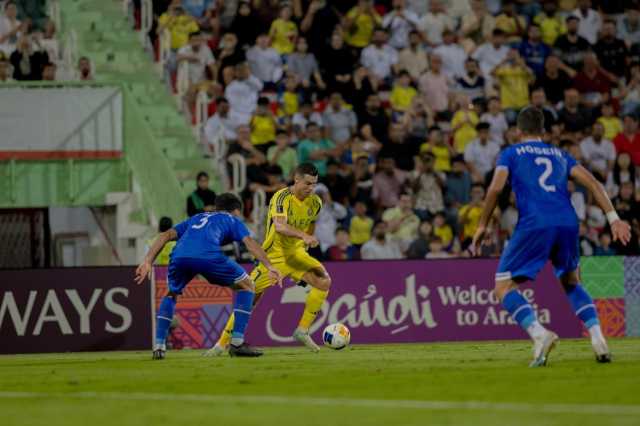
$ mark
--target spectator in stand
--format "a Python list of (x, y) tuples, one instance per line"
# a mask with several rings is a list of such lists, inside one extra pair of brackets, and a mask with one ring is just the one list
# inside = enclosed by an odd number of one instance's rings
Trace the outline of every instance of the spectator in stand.
[(310, 51), (318, 55), (326, 49), (328, 36), (333, 34), (334, 30), (341, 20), (341, 16), (336, 10), (333, 3), (328, 2), (324, 0), (312, 0), (300, 25), (301, 32), (305, 34), (310, 47)]
[(564, 132), (574, 135), (576, 140), (580, 139), (582, 134), (592, 122), (590, 111), (580, 104), (580, 94), (575, 88), (569, 88), (564, 93), (564, 105), (558, 112), (558, 122), (563, 125)]
[(49, 62), (44, 64), (42, 74), (42, 80), (45, 81), (55, 81), (56, 79), (56, 75), (57, 67), (55, 63)]
[(323, 138), (321, 130), (315, 123), (311, 122), (306, 127), (307, 138), (299, 143), (297, 147), (298, 159), (300, 163), (311, 162), (318, 170), (320, 177), (325, 177), (327, 170), (327, 163), (330, 158), (338, 158), (341, 153), (341, 149), (337, 148), (334, 142), (329, 139)]
[(568, 16), (566, 20), (567, 33), (558, 37), (554, 45), (554, 53), (559, 57), (561, 61), (569, 67), (575, 70), (582, 68), (583, 57), (591, 48), (589, 43), (586, 39), (579, 35), (578, 31), (580, 19), (575, 16)]
[(349, 233), (344, 227), (338, 227), (335, 232), (335, 244), (330, 247), (327, 251), (326, 259), (333, 261), (356, 260), (360, 260), (360, 254), (358, 248), (349, 241)]
[(180, 2), (173, 1), (169, 6), (167, 11), (159, 17), (158, 22), (157, 34), (161, 34), (165, 29), (168, 30), (171, 36), (171, 48), (174, 52), (189, 43), (189, 34), (199, 31), (199, 27), (196, 21), (191, 15), (187, 14)]
[(542, 34), (542, 41), (548, 46), (553, 46), (558, 38), (560, 36), (566, 33), (567, 29), (562, 14), (558, 12), (558, 5), (556, 0), (544, 0), (542, 5), (543, 11), (534, 18), (534, 23), (539, 26)]
[(18, 7), (18, 17), (25, 22), (30, 21), (30, 26), (35, 30), (41, 30), (45, 27), (48, 20), (47, 13), (47, 0), (21, 0), (16, 3)]
[(401, 123), (408, 133), (409, 140), (417, 140), (417, 142), (423, 141), (427, 138), (428, 129), (435, 124), (435, 118), (433, 112), (425, 103), (423, 98), (420, 96), (415, 96), (412, 100), (412, 104), (405, 114), (402, 115), (401, 119)]
[(593, 46), (597, 41), (597, 37), (602, 27), (602, 19), (598, 11), (591, 8), (592, 4), (591, 0), (578, 0), (578, 8), (573, 11), (571, 15), (578, 17), (580, 22), (579, 23), (578, 34), (585, 39)]
[(1, 53), (0, 56), (0, 83), (11, 83), (14, 81), (11, 77), (10, 68), (10, 64)]
[(536, 107), (540, 109), (543, 113), (544, 119), (544, 125), (546, 132), (550, 133), (557, 124), (558, 118), (557, 114), (555, 110), (547, 101), (545, 91), (541, 88), (535, 88), (531, 93), (531, 105)]
[(347, 44), (352, 47), (358, 49), (363, 49), (370, 43), (375, 27), (382, 25), (382, 19), (374, 7), (373, 0), (358, 0), (357, 5), (350, 9), (350, 11), (346, 14), (344, 26), (345, 28), (345, 34), (344, 38)]
[(216, 71), (214, 75), (215, 79), (219, 81), (224, 85), (228, 85), (233, 79), (235, 66), (245, 61), (246, 60), (245, 53), (241, 46), (238, 43), (238, 37), (232, 33), (225, 33), (222, 38), (218, 46), (220, 50), (218, 51), (216, 65), (215, 64)]
[(392, 259), (401, 259), (403, 256), (398, 243), (394, 240), (387, 238), (387, 230), (388, 226), (385, 222), (381, 221), (376, 223), (373, 229), (373, 237), (361, 247), (361, 257), (365, 260)]
[(260, 97), (257, 103), (257, 107), (250, 121), (251, 135), (251, 143), (264, 154), (266, 154), (268, 149), (274, 145), (276, 135), (277, 125), (275, 118), (271, 112), (269, 99), (265, 97)]
[(415, 210), (417, 215), (423, 220), (444, 209), (444, 205), (442, 189), (444, 183), (441, 174), (434, 172), (434, 166), (435, 158), (432, 153), (428, 152), (420, 155), (416, 162), (415, 168), (410, 174), (409, 179), (411, 188), (415, 196)]
[(314, 54), (308, 52), (308, 45), (306, 39), (303, 37), (299, 37), (296, 44), (296, 52), (288, 56), (287, 65), (288, 72), (293, 73), (301, 80), (302, 85), (305, 89), (316, 88), (323, 90), (327, 88), (321, 76), (316, 58)]
[(298, 31), (297, 24), (291, 21), (292, 13), (291, 5), (285, 3), (281, 8), (280, 6), (279, 17), (272, 22), (269, 32), (269, 36), (272, 40), (272, 47), (281, 55), (287, 55), (293, 52)]
[(622, 115), (633, 114), (637, 115), (640, 110), (640, 63), (635, 62), (631, 64), (629, 81), (625, 83), (621, 81), (618, 86), (620, 87), (619, 97), (622, 102)]
[(345, 144), (357, 130), (357, 118), (353, 110), (347, 107), (342, 99), (342, 95), (338, 92), (333, 92), (330, 97), (328, 105), (323, 114), (323, 121), (325, 128), (325, 136), (329, 138), (338, 144)]
[(418, 22), (417, 29), (423, 33), (426, 45), (433, 48), (443, 43), (442, 37), (444, 30), (454, 31), (456, 27), (456, 21), (448, 15), (443, 3), (441, 0), (432, 0), (429, 2), (429, 12), (423, 15)]
[(637, 223), (640, 218), (640, 204), (635, 198), (634, 183), (630, 181), (627, 181), (620, 184), (620, 188), (618, 196), (613, 199), (613, 203), (621, 219), (626, 221), (632, 224)]
[(623, 131), (616, 136), (613, 141), (617, 154), (628, 153), (634, 166), (640, 166), (640, 134), (638, 131), (638, 119), (636, 115), (627, 114), (623, 120)]
[(251, 74), (249, 66), (246, 61), (235, 65), (235, 79), (226, 87), (224, 95), (230, 104), (231, 110), (230, 114), (234, 122), (240, 124), (248, 124), (254, 111), (256, 110), (259, 93), (263, 88), (263, 84), (258, 78)]
[(77, 79), (81, 81), (90, 81), (94, 80), (94, 75), (93, 75), (91, 63), (88, 57), (83, 56), (78, 59), (77, 74)]
[(414, 169), (414, 158), (419, 152), (421, 139), (413, 139), (408, 136), (407, 130), (403, 124), (399, 123), (393, 123), (389, 130), (389, 143), (383, 147), (383, 152), (387, 153), (395, 158), (397, 167), (402, 170), (408, 172)]
[(398, 67), (409, 72), (411, 78), (414, 83), (417, 83), (421, 75), (425, 73), (428, 69), (428, 61), (426, 52), (422, 46), (422, 42), (420, 34), (418, 30), (412, 30), (409, 34), (409, 45), (398, 53)]
[(429, 243), (433, 236), (433, 227), (430, 222), (425, 220), (421, 222), (418, 231), (418, 237), (412, 241), (407, 251), (407, 259), (424, 259), (429, 251)]
[(24, 34), (18, 41), (17, 47), (10, 56), (10, 61), (13, 67), (13, 78), (18, 81), (31, 80), (41, 80), (45, 64), (49, 63), (48, 54), (44, 51), (34, 51), (30, 36)]
[(505, 116), (501, 108), (500, 98), (493, 97), (488, 99), (488, 111), (482, 114), (479, 121), (489, 123), (490, 127), (489, 131), (491, 139), (495, 141), (501, 146), (504, 142), (504, 135), (508, 128), (508, 124)]
[(616, 155), (615, 147), (611, 141), (604, 139), (604, 127), (601, 122), (595, 122), (592, 128), (592, 135), (580, 141), (580, 150), (583, 163), (600, 181), (604, 183), (611, 172), (615, 163)]
[(363, 202), (369, 210), (374, 208), (374, 201), (372, 196), (373, 188), (373, 175), (370, 169), (369, 160), (366, 156), (361, 156), (354, 159), (352, 178), (352, 185), (350, 189), (350, 197), (351, 203)]
[(518, 49), (520, 56), (524, 59), (526, 64), (534, 73), (538, 77), (542, 76), (544, 72), (546, 58), (550, 55), (551, 49), (542, 40), (542, 35), (540, 27), (536, 24), (531, 24), (527, 31), (527, 38), (518, 45)]
[[(265, 190), (272, 185), (269, 179), (268, 172), (266, 155), (251, 142), (251, 131), (249, 126), (244, 124), (237, 127), (237, 139), (229, 145), (228, 155), (239, 154), (245, 158), (247, 178), (248, 182), (250, 182), (249, 187), (254, 183), (264, 186)], [(250, 199), (250, 193), (246, 192), (243, 196), (244, 199)], [(279, 170), (280, 176), (283, 172)]]
[(444, 250), (442, 239), (436, 236), (430, 240), (429, 245), (429, 251), (424, 258), (431, 259), (439, 259), (448, 258), (452, 256)]
[(369, 74), (374, 80), (376, 85), (383, 81), (388, 80), (392, 77), (392, 74), (398, 71), (398, 54), (396, 49), (387, 43), (387, 32), (383, 29), (376, 29), (373, 35), (372, 44), (363, 49), (361, 55), (361, 63), (367, 70)]
[(388, 154), (381, 154), (378, 159), (378, 166), (375, 174), (373, 178), (373, 186), (371, 196), (372, 200), (376, 203), (378, 210), (382, 210), (394, 207), (398, 205), (400, 195), (407, 181), (408, 175), (405, 171), (396, 168), (396, 163), (394, 158)]
[(462, 154), (453, 158), (451, 171), (447, 173), (446, 184), (446, 205), (456, 210), (464, 205), (469, 203), (472, 181)]
[(457, 90), (467, 96), (474, 102), (484, 100), (486, 83), (485, 78), (481, 75), (478, 62), (472, 58), (467, 58), (464, 65), (465, 73), (456, 79)]
[(622, 121), (618, 116), (614, 115), (614, 109), (611, 103), (604, 103), (601, 108), (601, 115), (596, 121), (602, 124), (604, 128), (604, 139), (611, 141), (623, 130)]
[(398, 116), (400, 116), (409, 110), (412, 104), (413, 98), (417, 95), (417, 91), (411, 86), (411, 79), (410, 75), (406, 70), (402, 70), (398, 75), (396, 82), (393, 86), (390, 97), (390, 103), (393, 110)]
[(228, 100), (223, 97), (216, 98), (216, 113), (207, 120), (204, 129), (205, 138), (208, 143), (213, 143), (219, 136), (223, 136), (226, 141), (235, 140), (237, 136), (236, 131), (237, 124), (232, 120), (230, 112), (230, 106)]
[(313, 104), (308, 100), (304, 100), (298, 112), (294, 114), (291, 121), (296, 139), (296, 141), (304, 139), (305, 130), (308, 124), (312, 122), (321, 127), (323, 126), (322, 115), (318, 112), (313, 110)]
[(283, 176), (286, 181), (291, 181), (293, 171), (298, 165), (297, 151), (289, 145), (289, 137), (286, 131), (278, 130), (275, 139), (276, 145), (269, 148), (267, 152), (267, 159), (272, 166), (276, 165), (281, 168)]
[(196, 84), (203, 80), (207, 79), (206, 69), (208, 69), (211, 76), (215, 76), (215, 59), (201, 32), (197, 31), (190, 34), (188, 44), (178, 49), (176, 59), (178, 63), (185, 62), (189, 62), (188, 72), (190, 84)]
[(390, 124), (389, 118), (384, 110), (381, 106), (381, 102), (379, 94), (375, 93), (370, 95), (366, 98), (365, 107), (358, 115), (358, 122), (361, 127), (369, 126), (372, 134), (378, 141), (385, 142), (388, 137), (388, 132)]
[(596, 247), (594, 251), (594, 256), (616, 256), (616, 250), (611, 247), (612, 240), (611, 236), (608, 232), (600, 233), (599, 240), (599, 246)]
[(627, 48), (629, 48), (635, 44), (640, 43), (640, 11), (638, 8), (638, 1), (634, 1), (628, 3), (624, 13), (618, 22), (618, 29), (617, 36), (624, 41)]
[(352, 74), (354, 63), (352, 53), (344, 45), (344, 41), (340, 32), (334, 32), (331, 37), (330, 46), (319, 52), (321, 61), (321, 71), (325, 82), (329, 91), (347, 92), (352, 87)]
[(197, 183), (197, 187), (195, 191), (193, 191), (187, 199), (187, 213), (189, 217), (196, 215), (196, 214), (214, 210), (215, 200), (216, 196), (215, 192), (209, 189), (209, 176), (206, 172), (202, 171), (198, 173), (196, 181)]
[(253, 44), (259, 34), (260, 24), (252, 8), (250, 0), (241, 0), (238, 5), (238, 8), (232, 23), (228, 30), (229, 32), (237, 37), (237, 43), (240, 48), (248, 48)]
[(437, 172), (447, 172), (451, 170), (451, 158), (455, 156), (455, 152), (449, 143), (444, 138), (441, 129), (437, 126), (432, 126), (429, 130), (427, 140), (420, 148), (420, 152), (423, 153), (427, 152), (432, 154), (435, 158), (434, 169)]
[(525, 34), (526, 25), (526, 21), (524, 17), (516, 13), (516, 5), (514, 0), (504, 0), (502, 4), (502, 13), (497, 16), (495, 22), (496, 28), (503, 31), (509, 43), (519, 43)]
[(466, 249), (469, 245), (477, 228), (483, 208), (484, 202), (483, 202), (485, 191), (482, 184), (473, 184), (471, 191), (470, 203), (462, 206), (458, 212), (459, 224), (463, 228), (462, 236), (463, 244), (462, 242), (463, 249)]
[(321, 251), (325, 253), (330, 247), (336, 243), (335, 234), (338, 227), (338, 222), (347, 217), (347, 209), (341, 204), (332, 199), (329, 189), (324, 184), (320, 183), (316, 185), (315, 193), (322, 199), (322, 206), (315, 223), (315, 235), (319, 242)]
[(431, 69), (420, 78), (419, 85), (420, 92), (424, 99), (425, 104), (436, 114), (436, 119), (445, 120), (451, 117), (448, 110), (449, 102), (449, 93), (450, 79), (446, 76), (442, 70), (442, 60), (440, 56), (433, 54), (430, 57)]
[(404, 48), (409, 44), (408, 39), (409, 32), (417, 27), (419, 23), (419, 17), (411, 11), (406, 9), (405, 4), (405, 0), (392, 0), (392, 5), (393, 9), (385, 15), (382, 21), (382, 27), (388, 30), (390, 35), (389, 44), (394, 48), (400, 50)]
[(434, 217), (433, 224), (433, 234), (441, 239), (445, 247), (451, 248), (453, 241), (453, 231), (450, 225), (446, 223), (446, 218), (445, 213), (441, 211), (437, 213)]
[(15, 1), (7, 1), (4, 5), (4, 14), (0, 16), (0, 50), (8, 57), (15, 51), (18, 41), (22, 36), (25, 31), (25, 27), (21, 21), (17, 19), (17, 9)]
[(275, 89), (275, 84), (283, 77), (283, 69), (281, 57), (277, 51), (269, 45), (269, 36), (266, 34), (260, 34), (257, 38), (254, 46), (247, 50), (246, 56), (252, 74), (256, 76), (268, 88)]
[(351, 219), (349, 227), (349, 237), (352, 244), (359, 248), (365, 243), (371, 239), (371, 234), (374, 224), (372, 219), (367, 214), (367, 205), (361, 201), (356, 201), (354, 205), (354, 215)]
[(481, 45), (486, 40), (491, 40), (492, 32), (495, 28), (495, 18), (488, 11), (484, 0), (471, 0), (471, 11), (463, 16), (460, 25), (460, 35), (465, 38), (462, 41), (463, 46), (467, 52), (473, 51), (476, 47)]
[(505, 36), (502, 30), (496, 28), (493, 30), (490, 42), (487, 42), (481, 45), (473, 52), (472, 57), (478, 61), (482, 73), (485, 78), (489, 78), (493, 70), (504, 61), (510, 49), (505, 42)]
[(456, 43), (456, 37), (454, 32), (446, 29), (443, 33), (443, 43), (435, 48), (433, 49), (433, 53), (439, 56), (442, 60), (442, 72), (452, 80), (455, 80), (456, 78), (465, 74), (465, 69), (464, 67), (467, 55), (462, 46)]
[(603, 69), (619, 77), (625, 76), (628, 63), (628, 50), (623, 40), (616, 38), (617, 31), (615, 21), (611, 19), (606, 19), (603, 24), (602, 35), (594, 47), (594, 50), (601, 64)]
[(453, 135), (453, 145), (456, 153), (463, 153), (470, 142), (477, 136), (476, 127), (479, 121), (479, 118), (475, 110), (468, 97), (464, 95), (459, 95), (456, 103), (457, 105), (456, 111), (451, 122), (451, 128)]
[(476, 125), (477, 134), (477, 138), (467, 145), (464, 152), (464, 158), (472, 177), (473, 182), (478, 183), (484, 182), (487, 174), (494, 169), (496, 159), (500, 151), (500, 144), (490, 139), (490, 124), (485, 122), (481, 122)]
[(529, 85), (534, 79), (534, 73), (526, 64), (523, 59), (515, 49), (511, 49), (506, 58), (499, 66), (495, 68), (492, 74), (496, 79), (499, 85), (502, 108), (505, 109), (505, 114), (508, 122), (514, 122), (519, 110), (529, 104)]
[(552, 54), (546, 58), (543, 74), (538, 76), (534, 87), (541, 88), (545, 91), (546, 98), (550, 101), (552, 105), (558, 105), (563, 99), (564, 93), (568, 88), (572, 87), (572, 80), (577, 72), (567, 66), (555, 55)]

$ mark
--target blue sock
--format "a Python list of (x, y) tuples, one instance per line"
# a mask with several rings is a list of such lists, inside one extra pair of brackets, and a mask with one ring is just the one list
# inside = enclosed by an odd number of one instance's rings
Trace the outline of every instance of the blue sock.
[(175, 298), (165, 296), (162, 300), (157, 313), (156, 324), (156, 345), (160, 345), (164, 348), (174, 313), (176, 302)]
[(242, 290), (237, 292), (234, 305), (234, 313), (235, 319), (232, 334), (231, 344), (235, 346), (241, 345), (244, 341), (244, 334), (250, 318), (253, 306), (254, 292), (245, 290)]
[(584, 324), (587, 329), (599, 324), (596, 308), (590, 296), (584, 288), (579, 284), (575, 285), (565, 285), (564, 288), (570, 303), (576, 315)]
[(513, 289), (504, 296), (502, 303), (503, 307), (508, 311), (513, 319), (525, 330), (536, 321), (536, 317), (531, 305), (528, 302), (517, 289)]

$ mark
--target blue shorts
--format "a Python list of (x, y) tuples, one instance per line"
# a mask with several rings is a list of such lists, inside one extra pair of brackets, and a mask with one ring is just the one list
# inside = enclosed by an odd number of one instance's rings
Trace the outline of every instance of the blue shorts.
[(246, 271), (234, 261), (224, 256), (204, 259), (200, 258), (171, 258), (168, 268), (168, 287), (171, 292), (177, 294), (181, 294), (186, 285), (198, 274), (203, 276), (209, 283), (224, 286), (230, 286), (248, 277)]
[(501, 257), (496, 276), (496, 280), (506, 280), (514, 278), (523, 277), (533, 280), (544, 266), (547, 260), (551, 260), (557, 277), (576, 270), (579, 264), (579, 228), (571, 226), (565, 227), (557, 227), (521, 230), (516, 229)]

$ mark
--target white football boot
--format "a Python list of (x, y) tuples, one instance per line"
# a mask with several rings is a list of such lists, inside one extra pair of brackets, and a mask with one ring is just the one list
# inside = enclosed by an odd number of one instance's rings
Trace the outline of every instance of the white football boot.
[(556, 333), (546, 330), (544, 334), (534, 340), (533, 352), (534, 356), (533, 361), (529, 365), (529, 367), (539, 367), (546, 366), (548, 359), (549, 354), (556, 344), (559, 339)]
[(320, 351), (319, 347), (313, 340), (310, 336), (308, 332), (297, 328), (294, 332), (293, 336), (295, 340), (296, 340), (307, 347), (313, 352), (316, 353)]

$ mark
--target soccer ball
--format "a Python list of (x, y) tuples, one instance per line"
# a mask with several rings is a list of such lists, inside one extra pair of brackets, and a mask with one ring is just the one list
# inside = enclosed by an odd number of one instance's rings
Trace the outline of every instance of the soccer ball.
[(335, 323), (326, 327), (323, 332), (323, 339), (324, 345), (332, 349), (339, 350), (345, 348), (349, 344), (350, 340), (350, 332), (348, 328), (344, 325), (340, 323)]

